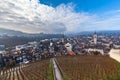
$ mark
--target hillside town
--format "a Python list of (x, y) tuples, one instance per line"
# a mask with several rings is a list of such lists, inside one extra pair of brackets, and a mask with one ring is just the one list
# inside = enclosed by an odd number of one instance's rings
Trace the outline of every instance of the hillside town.
[[(68, 50), (66, 46), (66, 45), (71, 47), (71, 50), (75, 53), (76, 57), (78, 55), (99, 55), (110, 56), (116, 58), (115, 55), (115, 53), (118, 57), (120, 51), (120, 36), (118, 35), (114, 36), (111, 34), (97, 34), (97, 32), (95, 32), (91, 35), (78, 35), (70, 37), (66, 37), (64, 36), (60, 38), (55, 38), (40, 40), (38, 43), (37, 41), (29, 42), (25, 44), (21, 45), (17, 45), (13, 47), (5, 48), (5, 46), (4, 45), (0, 45), (0, 50), (1, 48), (0, 55), (0, 66), (1, 68), (6, 67), (11, 67), (22, 64), (26, 64), (30, 62), (32, 62), (36, 60), (43, 60), (41, 59), (56, 57), (54, 56), (68, 55)], [(116, 59), (119, 60), (120, 60), (119, 58)]]

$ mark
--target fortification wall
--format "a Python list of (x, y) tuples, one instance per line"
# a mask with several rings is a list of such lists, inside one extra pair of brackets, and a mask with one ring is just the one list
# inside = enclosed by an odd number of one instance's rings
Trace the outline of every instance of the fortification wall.
[(118, 61), (119, 63), (120, 61), (120, 49), (111, 49), (109, 53), (110, 57)]

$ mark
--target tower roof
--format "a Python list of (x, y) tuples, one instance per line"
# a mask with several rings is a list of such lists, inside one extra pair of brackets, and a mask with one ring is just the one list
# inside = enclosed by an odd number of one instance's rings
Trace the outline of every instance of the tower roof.
[(96, 34), (96, 31), (93, 33)]

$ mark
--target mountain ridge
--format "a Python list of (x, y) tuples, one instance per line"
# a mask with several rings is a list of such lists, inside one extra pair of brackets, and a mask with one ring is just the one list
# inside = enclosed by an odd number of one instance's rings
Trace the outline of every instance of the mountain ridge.
[[(9, 36), (39, 36), (45, 34), (43, 33), (37, 33), (35, 34), (22, 32), (20, 31), (8, 29), (0, 28), (0, 36), (6, 35)], [(120, 30), (102, 30), (104, 31), (100, 30), (102, 31), (95, 31), (98, 33), (113, 33), (120, 32)], [(76, 34), (82, 34), (80, 35), (85, 34), (91, 34), (95, 32), (93, 31), (83, 31), (81, 32), (75, 33)], [(75, 34), (73, 33), (71, 33), (71, 34)], [(67, 35), (67, 34), (66, 33), (66, 35)]]

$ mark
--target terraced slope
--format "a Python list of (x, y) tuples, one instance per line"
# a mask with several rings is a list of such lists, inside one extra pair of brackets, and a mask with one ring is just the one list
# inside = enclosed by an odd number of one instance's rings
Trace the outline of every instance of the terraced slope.
[[(11, 68), (13, 69), (1, 70), (0, 73), (0, 80), (49, 80), (48, 77), (50, 75), (48, 71), (51, 71), (49, 70), (53, 68), (49, 67), (50, 63), (50, 59), (46, 59), (46, 60), (39, 61), (32, 63), (31, 63), (27, 65), (23, 65), (19, 67)], [(52, 79), (51, 77), (50, 79)]]

